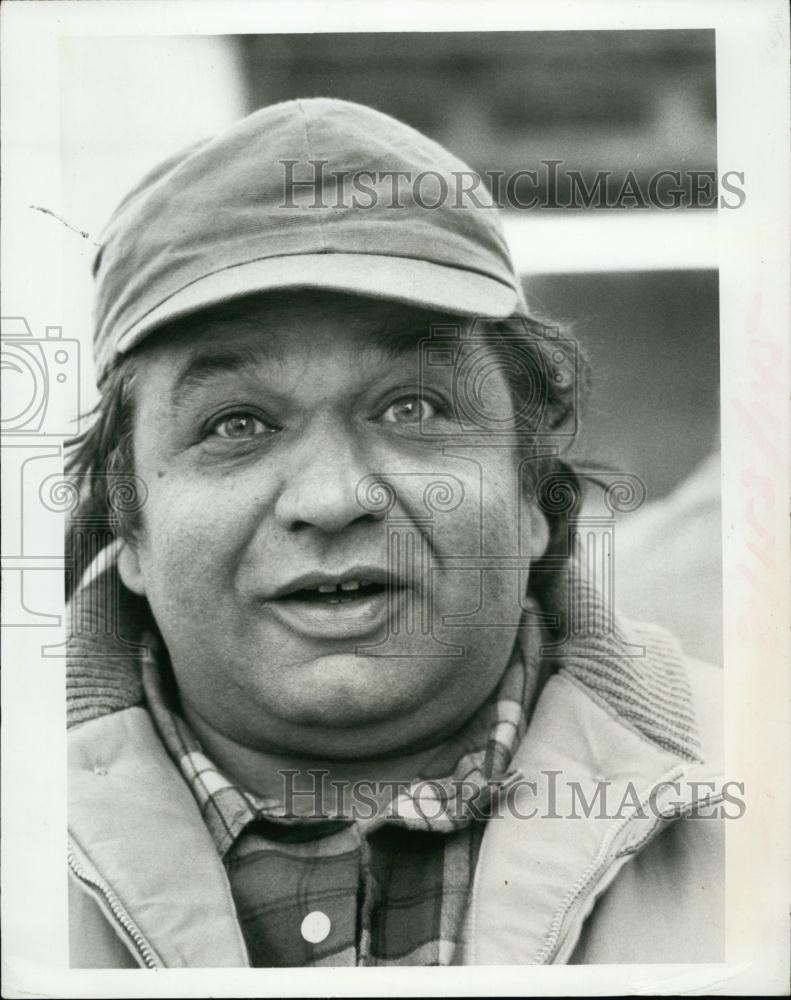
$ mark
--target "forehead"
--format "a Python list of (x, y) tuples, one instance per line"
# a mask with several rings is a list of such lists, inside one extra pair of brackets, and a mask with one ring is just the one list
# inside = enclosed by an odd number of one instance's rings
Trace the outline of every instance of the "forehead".
[(358, 351), (361, 356), (373, 353), (393, 355), (414, 353), (423, 339), (429, 337), (437, 324), (454, 326), (462, 335), (466, 321), (458, 317), (370, 298), (304, 291), (297, 293), (250, 297), (186, 317), (154, 335), (145, 350), (145, 357), (153, 360), (164, 359), (170, 364), (186, 363), (199, 357), (224, 356), (228, 361), (236, 351), (252, 362), (259, 358), (272, 362), (313, 354), (329, 355), (337, 349)]

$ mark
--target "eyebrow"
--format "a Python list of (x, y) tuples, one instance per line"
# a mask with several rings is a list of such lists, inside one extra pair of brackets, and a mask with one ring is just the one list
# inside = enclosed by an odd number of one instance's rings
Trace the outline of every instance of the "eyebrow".
[(216, 377), (228, 374), (233, 374), (258, 367), (265, 352), (260, 344), (258, 350), (233, 349), (225, 348), (202, 352), (190, 360), (177, 377), (170, 391), (171, 403), (176, 408), (182, 407), (194, 392)]

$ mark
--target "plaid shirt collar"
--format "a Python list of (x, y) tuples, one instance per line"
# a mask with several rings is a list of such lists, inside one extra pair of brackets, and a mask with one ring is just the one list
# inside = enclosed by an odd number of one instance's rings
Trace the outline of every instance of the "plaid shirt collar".
[[(463, 828), (482, 813), (520, 775), (509, 768), (514, 751), (525, 734), (530, 714), (543, 681), (540, 653), (541, 634), (538, 628), (521, 627), (508, 665), (495, 691), (458, 733), (443, 745), (407, 788), (401, 789), (397, 797), (384, 793), (376, 797), (376, 809), (372, 817), (357, 821), (369, 832), (387, 822), (424, 832), (449, 833)], [(211, 762), (179, 710), (178, 697), (167, 660), (158, 642), (151, 638), (143, 665), (143, 686), (148, 707), (162, 741), (190, 787), (219, 852), (224, 857), (248, 825), (261, 820), (282, 824), (301, 824), (313, 821), (288, 813), (282, 800), (257, 796), (236, 785)]]

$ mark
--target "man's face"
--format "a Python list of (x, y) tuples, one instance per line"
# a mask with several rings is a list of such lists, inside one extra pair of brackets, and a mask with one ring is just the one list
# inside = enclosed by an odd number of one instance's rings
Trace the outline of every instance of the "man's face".
[[(201, 725), (253, 748), (330, 757), (368, 757), (409, 751), (440, 740), (464, 722), (497, 685), (513, 647), (526, 575), (506, 566), (485, 570), (453, 567), (453, 558), (524, 553), (539, 556), (546, 543), (545, 523), (522, 508), (514, 447), (441, 448), (441, 434), (455, 430), (451, 367), (429, 366), (418, 386), (418, 344), (438, 317), (374, 300), (304, 294), (287, 299), (252, 299), (222, 319), (199, 318), (179, 335), (155, 339), (142, 351), (135, 386), (134, 469), (150, 489), (140, 537), (121, 554), (120, 569), (126, 584), (146, 596), (169, 651), (185, 711)], [(487, 411), (504, 418), (513, 411), (506, 380), (495, 366), (481, 386)], [(453, 627), (447, 616), (468, 615), (467, 625), (483, 603), (485, 624)], [(386, 484), (394, 501), (387, 511), (377, 503), (377, 483)]]

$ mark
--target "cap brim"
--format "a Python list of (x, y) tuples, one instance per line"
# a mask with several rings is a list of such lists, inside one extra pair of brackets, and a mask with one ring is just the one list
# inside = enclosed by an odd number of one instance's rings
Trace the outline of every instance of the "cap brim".
[(322, 253), (285, 256), (255, 260), (210, 274), (179, 290), (135, 322), (117, 341), (116, 350), (123, 354), (138, 344), (152, 331), (168, 322), (206, 308), (250, 294), (293, 288), (315, 288), (400, 302), (410, 305), (463, 315), (502, 319), (520, 310), (523, 301), (516, 289), (498, 280), (477, 272), (417, 259), (369, 254)]

